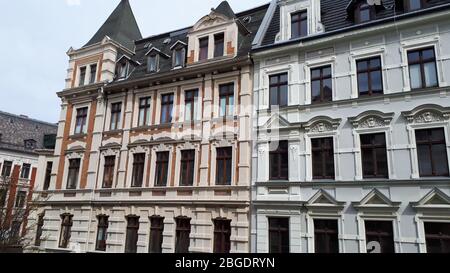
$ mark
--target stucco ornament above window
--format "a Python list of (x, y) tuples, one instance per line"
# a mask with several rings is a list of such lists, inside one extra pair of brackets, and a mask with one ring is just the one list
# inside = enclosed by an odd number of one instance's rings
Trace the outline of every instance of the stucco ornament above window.
[(338, 201), (332, 196), (327, 192), (325, 190), (321, 189), (311, 197), (305, 205), (305, 207), (309, 209), (310, 210), (328, 210), (338, 211), (342, 210), (345, 206), (345, 202), (340, 202)]
[(450, 197), (439, 189), (438, 188), (434, 188), (421, 199), (417, 202), (410, 203), (412, 204), (411, 205), (415, 210), (420, 211), (425, 211), (429, 210), (430, 212), (434, 212), (434, 213), (438, 211), (442, 212), (446, 212), (450, 215)]
[(381, 127), (386, 127), (390, 125), (392, 121), (395, 114), (393, 113), (383, 113), (379, 111), (366, 111), (355, 117), (350, 117), (348, 121), (352, 124), (355, 129), (367, 129)]
[(377, 189), (373, 189), (370, 193), (365, 196), (360, 202), (352, 202), (354, 208), (359, 211), (383, 211), (396, 212), (399, 208), (402, 202), (396, 202), (392, 201), (381, 192)]
[(329, 132), (337, 130), (341, 123), (341, 119), (333, 119), (329, 117), (325, 116), (321, 116), (311, 119), (310, 121), (303, 125), (303, 126), (307, 132), (314, 133), (318, 133)]
[(445, 122), (450, 120), (450, 107), (443, 107), (439, 105), (431, 104), (423, 105), (418, 107), (411, 111), (402, 112), (402, 114), (410, 124), (422, 124), (426, 123)]

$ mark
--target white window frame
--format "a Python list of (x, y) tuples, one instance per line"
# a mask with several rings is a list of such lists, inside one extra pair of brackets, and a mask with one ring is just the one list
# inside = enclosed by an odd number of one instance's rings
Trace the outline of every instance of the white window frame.
[(379, 221), (392, 222), (393, 234), (393, 239), (394, 249), (395, 253), (401, 253), (400, 228), (400, 220), (398, 215), (389, 214), (369, 213), (359, 212), (357, 215), (358, 234), (359, 243), (359, 247), (360, 253), (367, 253), (367, 243), (366, 236), (365, 221)]
[(288, 73), (288, 90), (287, 94), (288, 106), (292, 106), (292, 98), (291, 94), (293, 82), (293, 76), (294, 74), (293, 67), (291, 64), (286, 66), (286, 65), (269, 69), (265, 69), (262, 74), (262, 92), (258, 92), (263, 96), (260, 96), (259, 105), (259, 110), (269, 110), (271, 106), (270, 103), (270, 77), (275, 76), (279, 74)]
[(339, 253), (345, 253), (345, 241), (343, 238), (344, 222), (343, 217), (341, 212), (334, 213), (318, 212), (309, 212), (306, 214), (307, 230), (307, 239), (308, 253), (316, 253), (315, 246), (315, 231), (314, 220), (333, 220), (337, 221), (338, 227), (338, 235)]
[(412, 91), (411, 86), (409, 67), (408, 56), (408, 51), (417, 50), (424, 48), (430, 47), (434, 48), (437, 78), (439, 87), (447, 86), (447, 83), (445, 81), (445, 73), (443, 73), (443, 61), (441, 57), (441, 49), (439, 36), (434, 36), (436, 37), (423, 38), (406, 41), (401, 42), (401, 63), (403, 78), (403, 91), (408, 92)]

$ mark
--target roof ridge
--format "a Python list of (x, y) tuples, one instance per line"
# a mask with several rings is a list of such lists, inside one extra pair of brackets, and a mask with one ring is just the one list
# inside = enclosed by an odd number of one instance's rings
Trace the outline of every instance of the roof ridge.
[(31, 121), (37, 123), (45, 124), (46, 125), (53, 126), (57, 127), (59, 125), (56, 123), (52, 123), (45, 121), (34, 119), (27, 116), (24, 116), (11, 113), (3, 111), (0, 110), (0, 114), (6, 115), (12, 117), (19, 118), (25, 120)]

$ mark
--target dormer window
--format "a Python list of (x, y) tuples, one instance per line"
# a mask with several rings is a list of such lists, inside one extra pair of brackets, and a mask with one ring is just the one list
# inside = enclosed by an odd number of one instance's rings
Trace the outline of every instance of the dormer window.
[(35, 140), (31, 139), (27, 140), (25, 140), (24, 143), (26, 149), (29, 150), (34, 150), (36, 148), (36, 144), (37, 142)]
[(123, 79), (127, 77), (128, 75), (128, 63), (125, 61), (121, 61), (123, 62), (118, 63), (117, 68), (117, 75), (119, 79)]
[(373, 7), (373, 6), (368, 5), (366, 2), (362, 2), (356, 7), (355, 12), (355, 22), (357, 23), (361, 23), (371, 21), (375, 16), (375, 11)]
[(221, 33), (219, 34), (214, 35), (214, 46), (215, 44), (214, 51), (214, 58), (221, 57), (224, 55), (224, 33)]
[(153, 54), (148, 56), (148, 61), (147, 68), (148, 72), (156, 72), (158, 71), (159, 61), (159, 56), (157, 54)]
[(208, 59), (208, 53), (209, 41), (209, 37), (206, 37), (199, 39), (199, 61), (206, 60)]
[(298, 38), (307, 36), (308, 29), (307, 16), (307, 11), (305, 10), (306, 11), (302, 11), (291, 14), (291, 38)]
[(409, 11), (413, 11), (418, 10), (425, 6), (425, 0), (405, 0), (405, 10)]
[(179, 48), (174, 51), (174, 62), (173, 66), (176, 67), (182, 67), (184, 66), (185, 54), (185, 49), (183, 48)]

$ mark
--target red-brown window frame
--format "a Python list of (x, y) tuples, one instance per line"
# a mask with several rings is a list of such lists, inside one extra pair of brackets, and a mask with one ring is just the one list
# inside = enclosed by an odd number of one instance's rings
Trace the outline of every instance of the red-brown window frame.
[(62, 221), (61, 224), (61, 228), (59, 244), (59, 248), (67, 248), (69, 245), (70, 240), (71, 236), (71, 230), (73, 223), (73, 215), (69, 214), (62, 214), (61, 217)]
[[(76, 121), (75, 124), (75, 134), (84, 134), (85, 131), (84, 131), (87, 124), (88, 107), (85, 107), (77, 109)], [(80, 130), (78, 132), (77, 129), (79, 126)]]
[(209, 37), (204, 37), (199, 39), (199, 61), (207, 60), (208, 58), (209, 41)]
[(186, 119), (186, 115), (184, 120), (188, 121), (192, 121), (196, 120), (197, 117), (195, 117), (195, 102), (198, 98), (198, 89), (193, 89), (191, 90), (186, 90), (185, 93), (185, 106), (187, 110), (187, 105), (191, 105), (190, 112), (191, 119), (189, 120)]
[(155, 186), (160, 187), (166, 187), (168, 183), (169, 173), (169, 164), (170, 152), (166, 151), (162, 151), (164, 152), (157, 152), (156, 154), (156, 158), (155, 179)]
[(176, 224), (176, 238), (175, 249), (175, 253), (188, 253), (189, 251), (190, 241), (191, 223), (191, 218), (185, 217), (180, 216), (180, 217), (175, 218)]
[(105, 215), (99, 215), (98, 217), (97, 215), (98, 223), (98, 227), (96, 239), (96, 250), (99, 251), (106, 251), (106, 250), (107, 230), (109, 226), (109, 216)]
[[(333, 100), (333, 94), (332, 96), (333, 90), (333, 84), (332, 82), (331, 89), (331, 97), (328, 99), (325, 98), (324, 85), (324, 81), (327, 80), (332, 80), (332, 66), (330, 65), (325, 65), (327, 66), (316, 67), (311, 69), (311, 99), (312, 103), (315, 103), (328, 102)], [(312, 85), (313, 87), (312, 83), (316, 81), (320, 81), (320, 100), (315, 100), (312, 96)], [(324, 70), (329, 68), (330, 70), (330, 75), (328, 76), (324, 76)], [(313, 72), (319, 70), (320, 70), (320, 76), (316, 77), (313, 77)]]
[[(438, 87), (439, 86), (438, 73), (436, 59), (436, 51), (434, 47), (433, 46), (431, 47), (427, 47), (408, 51), (407, 53), (408, 59), (408, 67), (415, 65), (419, 65), (420, 66), (421, 78), (422, 80), (421, 87), (416, 88), (412, 88), (412, 90), (430, 88)], [(425, 64), (430, 63), (434, 62), (432, 63), (434, 63), (436, 74), (436, 85), (431, 86), (427, 86), (426, 81)], [(433, 52), (433, 56), (432, 58), (424, 59), (423, 56), (423, 52), (428, 50), (432, 50)], [(419, 60), (417, 61), (410, 61), (409, 59), (409, 55), (415, 53), (419, 53)]]
[[(281, 74), (270, 75), (269, 80), (269, 92), (270, 92), (269, 96), (270, 104), (269, 102), (270, 109), (271, 107), (277, 105), (275, 106), (283, 107), (288, 106), (289, 102), (288, 103), (289, 93), (288, 73), (279, 73)], [(283, 86), (287, 87), (286, 96), (285, 101), (287, 102), (284, 104), (279, 104), (282, 100), (281, 93), (281, 87), (285, 87)], [(276, 103), (272, 101), (271, 102), (272, 96), (271, 92), (276, 92), (277, 94), (277, 99)], [(286, 81), (281, 81), (281, 80), (282, 75), (286, 77)], [(273, 79), (277, 79), (275, 83), (271, 83)]]
[[(232, 162), (233, 156), (233, 151), (232, 147), (221, 147), (216, 149), (216, 185), (231, 185), (232, 179), (232, 172), (233, 166), (232, 167), (233, 160)], [(229, 160), (231, 167), (229, 171), (230, 173), (226, 172), (227, 168), (226, 167), (228, 163), (227, 163)], [(219, 175), (219, 168), (220, 168), (224, 169), (222, 178)]]
[[(361, 59), (356, 60), (357, 79), (358, 83), (358, 90), (359, 96), (367, 96), (382, 95), (384, 92), (383, 74), (382, 61), (380, 56), (376, 56), (372, 57)], [(367, 78), (368, 92), (367, 94), (361, 94), (361, 90), (359, 88), (359, 84), (360, 80), (359, 76), (362, 74), (367, 74), (368, 80)], [(376, 71), (380, 72), (381, 88), (381, 90), (374, 90), (373, 87), (373, 83), (371, 75), (372, 72), (378, 72)], [(371, 61), (377, 59), (379, 60), (380, 66), (378, 67), (372, 68), (370, 65)], [(367, 65), (367, 69), (361, 69), (361, 71), (358, 67), (358, 64), (366, 61)]]
[[(307, 10), (303, 10), (291, 14), (291, 37), (292, 39), (304, 37), (308, 35), (308, 15)], [(294, 36), (294, 27), (298, 29), (298, 36)], [(302, 24), (306, 24), (306, 33), (303, 33), (303, 31)]]
[[(444, 145), (445, 148), (447, 145), (445, 137), (445, 129), (443, 128), (432, 128), (428, 129), (419, 129), (415, 131), (418, 161), (419, 167), (419, 172), (420, 170), (420, 165), (421, 161), (420, 159), (421, 155), (419, 153), (419, 146), (424, 145), (424, 146), (428, 146), (429, 156), (431, 160), (432, 173), (430, 174), (426, 174), (420, 173), (421, 178), (422, 177), (440, 177), (444, 176), (446, 177), (450, 176), (450, 174), (448, 166), (448, 156), (446, 148), (442, 151), (445, 152), (446, 158), (445, 166), (448, 172), (440, 174), (436, 173), (436, 169), (435, 163), (433, 159), (433, 154), (432, 149), (433, 145)], [(436, 130), (440, 130), (444, 131), (442, 132), (444, 137), (443, 139), (438, 141), (436, 140), (432, 140), (431, 137), (432, 132)], [(417, 135), (418, 132), (427, 132), (428, 139), (426, 140), (418, 140)]]
[[(282, 181), (290, 179), (289, 178), (289, 152), (288, 154), (289, 142), (287, 141), (279, 141), (277, 149), (269, 152), (269, 160), (270, 164), (269, 169), (269, 174), (270, 180), (278, 181)], [(283, 168), (282, 163), (284, 161), (288, 162), (288, 164), (286, 170), (283, 170), (286, 168)], [(277, 169), (278, 176), (273, 173), (273, 167)], [(273, 159), (275, 159), (277, 165), (273, 166), (272, 166)]]
[[(286, 217), (268, 217), (269, 231), (269, 253), (290, 253), (290, 219)], [(282, 244), (275, 245), (274, 241), (280, 241)], [(277, 236), (278, 240), (274, 240), (273, 236)], [(283, 224), (288, 224), (284, 227)], [(274, 248), (278, 248), (275, 251)], [(283, 245), (283, 240), (285, 242)]]
[(144, 172), (145, 164), (145, 153), (137, 153), (133, 155), (133, 162), (132, 181), (132, 187), (142, 187), (143, 185)]
[(119, 128), (118, 129), (121, 120), (122, 106), (122, 102), (117, 102), (119, 103), (115, 103), (111, 104), (111, 113), (110, 126), (110, 130), (118, 130)]
[[(311, 139), (311, 148), (312, 154), (311, 156), (312, 160), (313, 174), (313, 178), (318, 180), (323, 179), (335, 179), (334, 158), (334, 141), (333, 137), (326, 137), (324, 138), (315, 138)], [(321, 175), (317, 175), (314, 168), (316, 160), (319, 160), (322, 166)], [(332, 175), (327, 175), (327, 163), (331, 160), (333, 163)], [(320, 153), (320, 158), (316, 158), (314, 155), (316, 151)]]
[[(195, 169), (194, 170), (195, 162), (195, 150), (182, 150), (181, 153), (181, 157), (180, 182), (180, 186), (193, 186)], [(186, 169), (186, 173), (182, 172)]]
[[(174, 94), (172, 93), (168, 93), (170, 94), (165, 94), (161, 95), (161, 124), (165, 124), (172, 123), (173, 119), (172, 111), (173, 113)], [(162, 119), (164, 118), (164, 114), (165, 114), (166, 120)]]
[(154, 215), (156, 216), (150, 216), (150, 224), (151, 222), (150, 232), (149, 253), (162, 253), (163, 234), (164, 228), (164, 217)]
[[(151, 99), (151, 97), (144, 97), (146, 98), (141, 98), (139, 99), (138, 122), (138, 127), (140, 127), (148, 125), (150, 125), (145, 122), (150, 119)], [(142, 114), (142, 109), (143, 111), (143, 117)], [(141, 125), (141, 121), (142, 119), (142, 123)]]
[(140, 217), (135, 215), (128, 215), (127, 217), (126, 215), (127, 225), (126, 235), (125, 242), (125, 253), (136, 253), (137, 251), (137, 245), (139, 234), (138, 235), (139, 227), (139, 221)]
[[(388, 179), (389, 177), (388, 155), (387, 150), (386, 137), (385, 139), (386, 135), (383, 131), (383, 133), (363, 134), (360, 135), (360, 137), (367, 136), (372, 136), (372, 143), (370, 144), (362, 144), (362, 139), (361, 142), (361, 157), (362, 161), (363, 177), (366, 178), (370, 179), (375, 178), (383, 178)], [(364, 174), (364, 150), (371, 150), (372, 157), (372, 161), (374, 173), (375, 174), (371, 175)], [(377, 152), (376, 154), (377, 149), (383, 149), (384, 151), (384, 155), (386, 158), (386, 173), (379, 173), (379, 168), (377, 160)], [(385, 140), (384, 144), (381, 144), (373, 143), (376, 138), (375, 135), (383, 135)]]
[(217, 218), (213, 220), (214, 224), (214, 245), (213, 252), (216, 253), (229, 253), (231, 248), (231, 220), (229, 220), (225, 218)]
[(103, 188), (112, 188), (113, 184), (114, 176), (115, 163), (116, 157), (114, 156), (105, 156), (104, 161), (104, 167), (103, 184)]

